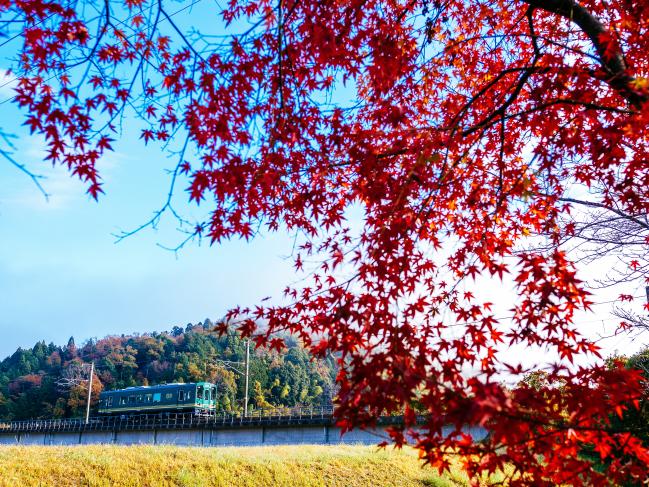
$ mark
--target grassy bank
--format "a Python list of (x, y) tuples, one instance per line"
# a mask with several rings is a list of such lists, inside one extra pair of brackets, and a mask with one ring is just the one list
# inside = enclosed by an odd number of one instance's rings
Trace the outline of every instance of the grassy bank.
[(422, 468), (414, 451), (378, 450), (374, 447), (356, 446), (288, 446), (245, 448), (189, 448), (165, 446), (106, 446), (95, 445), (68, 447), (0, 447), (0, 486), (239, 486), (343, 486), (347, 487), (364, 486), (380, 487), (387, 486), (447, 486), (468, 485), (467, 478), (458, 472), (441, 478), (428, 468)]

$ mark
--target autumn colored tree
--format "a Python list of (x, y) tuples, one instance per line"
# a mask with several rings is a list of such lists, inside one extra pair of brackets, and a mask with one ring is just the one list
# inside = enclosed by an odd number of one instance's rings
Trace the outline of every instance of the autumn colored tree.
[[(589, 307), (589, 297), (561, 243), (575, 228), (562, 224), (575, 191), (587, 192), (592, 201), (632, 217), (648, 214), (649, 6), (646, 0), (484, 0), (302, 0), (230, 0), (210, 30), (180, 28), (179, 19), (197, 3), (136, 0), (68, 3), (62, 0), (0, 0), (4, 29), (24, 41), (16, 56), (16, 103), (24, 109), (28, 128), (45, 138), (50, 162), (63, 165), (88, 184), (88, 194), (97, 199), (104, 190), (96, 165), (119, 132), (122, 116), (137, 116), (144, 144), (165, 144), (178, 155), (169, 195), (184, 181), (190, 200), (209, 209), (210, 218), (194, 223), (189, 235), (217, 243), (233, 237), (251, 238), (259, 231), (289, 231), (299, 236), (296, 269), (311, 261), (309, 284), (286, 288), (286, 299), (259, 307), (234, 309), (228, 316), (245, 333), (279, 348), (281, 341), (272, 334), (282, 329), (297, 333), (315, 354), (334, 353), (340, 362), (337, 414), (344, 427), (371, 425), (379, 415), (405, 412), (405, 430), (426, 461), (441, 469), (448, 467), (448, 453), (461, 456), (473, 477), (506, 468), (510, 485), (603, 484), (645, 478), (649, 453), (632, 432), (614, 428), (608, 413), (633, 407), (639, 396), (639, 373), (633, 369), (570, 365), (578, 354), (598, 358), (598, 347), (580, 334), (574, 322), (575, 312)], [(499, 378), (525, 375), (521, 363), (503, 353), (509, 345), (539, 348), (558, 358), (546, 380), (566, 386), (540, 394), (533, 388), (506, 389)], [(518, 298), (510, 304), (513, 317), (503, 320), (476, 290), (479, 279), (514, 280)], [(577, 453), (588, 443), (605, 459), (613, 451), (624, 451), (625, 462), (611, 461), (601, 473)], [(461, 429), (467, 424), (485, 425), (492, 433), (478, 444)], [(552, 243), (543, 250), (524, 250), (527, 239), (541, 233)], [(167, 214), (180, 218), (171, 195), (150, 226)], [(426, 423), (415, 429), (414, 403), (427, 410)], [(350, 210), (361, 210), (361, 230), (347, 220)], [(400, 445), (407, 437), (395, 428), (391, 438)], [(255, 332), (260, 319), (269, 326)]]
[(264, 395), (261, 384), (258, 380), (254, 382), (252, 398), (256, 408), (263, 409), (268, 409), (273, 407), (273, 405), (267, 401)]
[[(91, 361), (95, 363), (91, 412), (94, 416), (100, 391), (142, 385), (207, 380), (217, 384), (217, 409), (227, 411), (240, 410), (245, 393), (241, 376), (219, 364), (220, 360), (241, 361), (245, 358), (245, 341), (234, 332), (222, 337), (199, 326), (194, 326), (190, 332), (177, 335), (165, 332), (152, 334), (111, 336), (97, 340), (90, 340), (78, 347), (72, 360), (62, 361), (61, 357), (69, 347), (59, 347), (39, 341), (32, 349), (20, 349), (0, 362), (0, 421), (42, 418), (84, 416), (87, 402), (88, 382)], [(332, 389), (336, 370), (333, 360), (313, 360), (298, 342), (288, 340), (287, 348), (281, 351), (259, 348), (252, 355), (249, 368), (251, 388), (250, 395), (256, 405), (261, 404), (266, 408), (270, 402), (278, 407), (331, 404), (331, 395), (324, 392)], [(281, 394), (282, 388), (287, 388), (286, 394)], [(306, 390), (305, 398), (299, 397)]]
[[(69, 393), (69, 397), (66, 405), (71, 409), (73, 415), (77, 416), (81, 416), (85, 410), (88, 398), (88, 381), (86, 378), (85, 382), (80, 382), (71, 386)], [(99, 401), (99, 395), (103, 389), (102, 385), (98, 377), (94, 376), (92, 384), (91, 406), (96, 407)]]

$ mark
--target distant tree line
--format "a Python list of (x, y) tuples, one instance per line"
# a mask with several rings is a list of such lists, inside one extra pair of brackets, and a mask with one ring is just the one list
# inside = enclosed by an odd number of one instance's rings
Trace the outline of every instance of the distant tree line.
[[(95, 409), (100, 391), (140, 385), (153, 385), (162, 383), (208, 381), (218, 385), (218, 409), (232, 411), (242, 409), (244, 390), (242, 376), (222, 361), (241, 362), (245, 360), (246, 342), (233, 332), (220, 336), (212, 331), (215, 325), (207, 318), (203, 323), (189, 324), (184, 328), (176, 326), (169, 332), (111, 336), (98, 340), (89, 340), (78, 347), (72, 337), (64, 347), (39, 341), (30, 349), (19, 349), (0, 363), (0, 420), (14, 420), (32, 418), (57, 418), (81, 416), (85, 410), (87, 395), (87, 371), (84, 365), (94, 361), (96, 369), (92, 404)], [(335, 393), (335, 365), (333, 360), (314, 359), (293, 337), (284, 337), (285, 347), (282, 351), (251, 347), (249, 393), (251, 407), (262, 408), (304, 405), (321, 405), (330, 403)]]

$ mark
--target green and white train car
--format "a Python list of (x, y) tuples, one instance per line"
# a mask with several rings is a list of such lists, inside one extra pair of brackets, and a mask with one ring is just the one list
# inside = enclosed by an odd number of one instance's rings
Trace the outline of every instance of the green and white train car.
[(131, 387), (125, 389), (100, 392), (99, 413), (109, 415), (135, 413), (180, 412), (192, 412), (201, 413), (214, 411), (216, 407), (217, 392), (215, 384), (204, 382), (195, 383), (179, 383), (150, 386)]

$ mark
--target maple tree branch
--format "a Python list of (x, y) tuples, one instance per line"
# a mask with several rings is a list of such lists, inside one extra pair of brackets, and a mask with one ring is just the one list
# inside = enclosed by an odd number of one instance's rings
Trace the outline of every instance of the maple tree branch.
[(566, 197), (561, 197), (559, 201), (578, 204), (590, 207), (603, 209), (611, 212), (625, 219), (629, 220), (643, 228), (649, 229), (649, 224), (629, 214), (617, 209), (602, 203), (588, 201), (582, 200)]
[[(153, 215), (149, 220), (144, 223), (140, 224), (137, 228), (112, 234), (116, 239), (116, 244), (148, 227), (156, 229), (164, 213), (168, 211), (177, 219), (181, 226), (190, 224), (190, 222), (182, 217), (176, 210), (173, 204), (173, 199), (178, 176), (181, 172), (181, 166), (184, 161), (184, 155), (189, 143), (189, 138), (187, 137), (183, 146), (179, 154), (178, 161), (176, 167), (170, 172), (171, 176), (171, 180), (166, 199), (164, 203)], [(160, 247), (170, 250), (179, 250), (191, 237), (175, 249), (170, 249), (163, 246)], [(197, 234), (194, 230), (192, 237)]]
[(195, 57), (199, 59), (204, 62), (206, 61), (199, 52), (195, 48), (193, 44), (189, 41), (185, 35), (171, 18), (172, 16), (167, 13), (162, 4), (162, 0), (158, 0), (158, 7), (159, 11), (162, 15), (166, 19), (173, 29), (179, 36), (185, 45), (191, 50)]
[[(499, 122), (501, 118), (508, 119), (516, 118), (543, 110), (550, 107), (559, 105), (578, 106), (588, 110), (598, 110), (623, 114), (635, 114), (638, 112), (631, 110), (625, 110), (613, 107), (606, 106), (593, 103), (565, 98), (561, 99), (562, 98), (539, 104), (533, 107), (517, 112), (506, 114), (494, 114), (496, 117), (490, 117), (489, 120), (483, 120), (478, 124), (468, 127), (462, 131), (463, 135), (474, 133), (477, 129), (482, 128), (484, 131)], [(425, 127), (426, 130), (430, 130), (430, 127)]]
[(478, 99), (488, 92), (488, 90), (494, 86), (509, 74), (513, 73), (524, 72), (532, 68), (528, 66), (524, 66), (522, 67), (514, 67), (500, 71), (497, 75), (482, 87), (478, 92), (473, 95), (457, 113), (451, 121), (449, 125), (455, 127), (460, 118), (465, 114)]
[(281, 114), (284, 110), (284, 95), (283, 68), (282, 64), (283, 34), (283, 21), (282, 0), (279, 0), (277, 8), (278, 12), (277, 29), (277, 40), (278, 46), (277, 50), (278, 60), (278, 87), (280, 102), (280, 106)]
[(536, 60), (541, 57), (541, 53), (540, 48), (538, 44), (538, 36), (534, 28), (533, 15), (534, 8), (530, 6), (526, 12), (526, 16), (528, 20), (528, 25)]
[(109, 27), (113, 26), (111, 19), (109, 0), (104, 0), (104, 11), (100, 17), (104, 16), (104, 23), (99, 22), (97, 29), (97, 34), (95, 42), (89, 53), (81, 59), (76, 62), (68, 64), (66, 71), (78, 66), (86, 64), (89, 66), (96, 54), (102, 40), (107, 32)]
[(504, 119), (506, 116), (506, 111), (516, 100), (527, 82), (533, 73), (538, 72), (542, 72), (545, 70), (537, 70), (537, 69), (533, 62), (533, 65), (522, 70), (522, 73), (515, 85), (513, 86), (513, 90), (501, 106), (475, 125), (472, 127), (462, 132), (462, 136), (467, 136), (484, 127), (490, 126), (490, 122), (499, 117)]
[(610, 51), (611, 45), (603, 39), (610, 33), (600, 20), (583, 6), (573, 0), (521, 0), (533, 8), (556, 14), (576, 24), (591, 41), (599, 57), (600, 63), (609, 75), (604, 79), (609, 85), (633, 105), (638, 107), (647, 100), (647, 96), (639, 93), (632, 88), (632, 84), (635, 79), (627, 73), (627, 68), (623, 54), (619, 48), (611, 55)]
[[(44, 177), (41, 175), (35, 174), (28, 169), (25, 164), (23, 164), (14, 159), (10, 153), (4, 149), (0, 149), (0, 156), (5, 159), (11, 164), (30, 178), (34, 184), (43, 195), (46, 201), (49, 201), (49, 195), (39, 181)], [(4, 133), (0, 132), (0, 136), (6, 140), (7, 137)]]
[(640, 315), (629, 310), (616, 306), (612, 312), (613, 315), (622, 320), (624, 320), (631, 324), (635, 329), (643, 331), (649, 331), (649, 317)]

